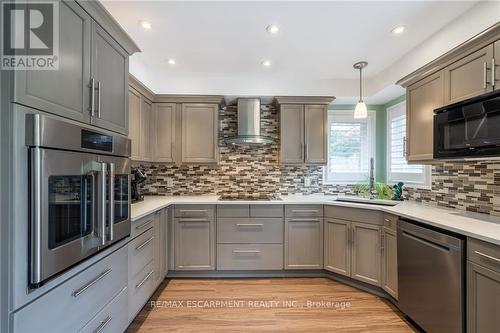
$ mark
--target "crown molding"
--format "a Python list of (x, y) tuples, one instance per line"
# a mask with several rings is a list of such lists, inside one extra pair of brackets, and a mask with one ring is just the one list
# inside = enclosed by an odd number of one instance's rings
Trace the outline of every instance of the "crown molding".
[(153, 102), (155, 98), (155, 94), (134, 76), (131, 74), (129, 74), (129, 78), (128, 83), (129, 83), (129, 87), (131, 87), (137, 91), (152, 102)]
[(170, 94), (156, 94), (153, 101), (155, 103), (201, 103), (218, 104), (224, 107), (224, 96), (218, 95), (192, 95)]
[(334, 96), (276, 96), (274, 99), (276, 104), (316, 104), (327, 105), (331, 103), (335, 98)]

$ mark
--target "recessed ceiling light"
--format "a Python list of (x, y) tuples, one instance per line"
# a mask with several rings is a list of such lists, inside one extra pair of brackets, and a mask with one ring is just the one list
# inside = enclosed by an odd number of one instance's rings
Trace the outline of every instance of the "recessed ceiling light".
[(279, 31), (279, 27), (273, 24), (266, 26), (266, 31), (271, 34), (275, 34)]
[(391, 32), (395, 35), (399, 35), (402, 34), (406, 30), (405, 26), (399, 26), (395, 27)]
[(169, 59), (168, 62), (168, 64), (173, 65), (177, 64), (176, 63), (175, 59)]
[(143, 20), (139, 21), (140, 26), (146, 30), (150, 30), (152, 26), (150, 22), (148, 21)]
[(263, 62), (262, 60), (262, 65), (265, 67), (270, 67), (271, 65), (271, 61), (269, 60), (264, 60)]

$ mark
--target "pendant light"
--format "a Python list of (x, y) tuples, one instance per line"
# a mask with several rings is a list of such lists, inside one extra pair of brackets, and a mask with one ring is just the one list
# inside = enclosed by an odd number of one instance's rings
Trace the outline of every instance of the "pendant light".
[(367, 107), (362, 98), (362, 69), (366, 67), (369, 63), (365, 61), (361, 61), (354, 64), (353, 66), (355, 69), (359, 69), (359, 73), (360, 77), (359, 81), (360, 87), (360, 97), (358, 102), (356, 105), (354, 112), (354, 118), (358, 119), (361, 118), (366, 118), (367, 116)]

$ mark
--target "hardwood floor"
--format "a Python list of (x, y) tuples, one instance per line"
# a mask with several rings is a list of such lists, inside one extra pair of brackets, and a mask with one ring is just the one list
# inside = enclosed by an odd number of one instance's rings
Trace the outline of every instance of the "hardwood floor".
[(164, 282), (128, 329), (126, 333), (145, 332), (334, 332), (416, 332), (393, 305), (384, 299), (325, 278), (276, 278), (274, 279), (176, 279)]

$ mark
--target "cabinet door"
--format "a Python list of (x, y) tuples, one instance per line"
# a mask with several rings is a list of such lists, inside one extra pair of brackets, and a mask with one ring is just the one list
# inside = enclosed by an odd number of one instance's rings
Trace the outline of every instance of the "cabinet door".
[(398, 283), (397, 260), (397, 238), (395, 232), (387, 228), (383, 228), (382, 245), (382, 272), (381, 276), (382, 288), (393, 297), (396, 299), (398, 298), (397, 289)]
[(139, 93), (132, 89), (129, 89), (129, 99), (128, 103), (129, 113), (129, 134), (128, 136), (131, 141), (131, 160), (140, 160), (141, 155), (140, 146), (141, 122), (141, 98)]
[(381, 231), (379, 226), (359, 223), (352, 223), (352, 267), (351, 277), (370, 284), (376, 285), (380, 285), (381, 241)]
[(305, 139), (305, 163), (312, 164), (327, 164), (327, 105), (305, 105), (304, 117), (305, 119), (304, 131)]
[(160, 210), (155, 213), (154, 228), (154, 261), (155, 279), (157, 286), (164, 280), (166, 267), (165, 268), (166, 244), (166, 233), (165, 229), (166, 223), (166, 215), (165, 210)]
[(193, 163), (216, 163), (218, 160), (218, 147), (217, 143), (218, 137), (218, 106), (213, 104), (183, 104), (182, 107), (182, 162)]
[(323, 265), (323, 218), (298, 218), (296, 219), (287, 219), (285, 222), (285, 269), (322, 269)]
[(495, 91), (500, 89), (500, 40), (494, 43), (494, 69), (492, 81), (494, 86)]
[(90, 60), (91, 56), (90, 51), (91, 18), (79, 5), (71, 1), (59, 1), (59, 70), (43, 70), (15, 71), (15, 92), (14, 101), (21, 104), (82, 122), (90, 122)]
[(443, 105), (444, 99), (444, 93), (443, 88), (444, 86), (443, 73), (439, 72), (428, 77), (412, 85), (407, 88), (407, 122), (406, 155), (407, 161), (418, 161), (423, 162), (433, 160), (433, 110)]
[(500, 325), (500, 272), (491, 270), (476, 264), (468, 261), (467, 266), (467, 332), (472, 333), (489, 333), (498, 332)]
[(140, 143), (141, 161), (151, 161), (152, 154), (151, 143), (151, 126), (152, 110), (152, 106), (150, 102), (141, 96), (141, 116), (140, 139)]
[(153, 128), (152, 131), (152, 143), (154, 152), (153, 155), (153, 160), (157, 162), (175, 162), (175, 116), (176, 104), (172, 103), (154, 103), (154, 120), (152, 123)]
[(451, 64), (445, 68), (445, 99), (447, 103), (452, 103), (467, 99), (494, 90), (491, 81), (491, 67), (493, 56), (493, 43)]
[(351, 268), (351, 255), (350, 238), (351, 234), (350, 229), (350, 222), (331, 218), (326, 218), (325, 221), (324, 248), (324, 269), (330, 271), (346, 276), (350, 276)]
[(97, 24), (95, 22), (92, 26), (92, 57), (91, 68), (92, 76), (96, 81), (96, 111), (91, 121), (94, 125), (124, 134), (128, 134), (128, 110), (127, 106), (128, 98), (127, 94), (128, 88), (128, 55), (114, 39)]
[(175, 266), (175, 270), (215, 270), (215, 220), (207, 218), (176, 218), (174, 224)]
[(280, 105), (280, 122), (281, 140), (280, 159), (282, 164), (300, 164), (304, 163), (304, 105), (286, 104)]

